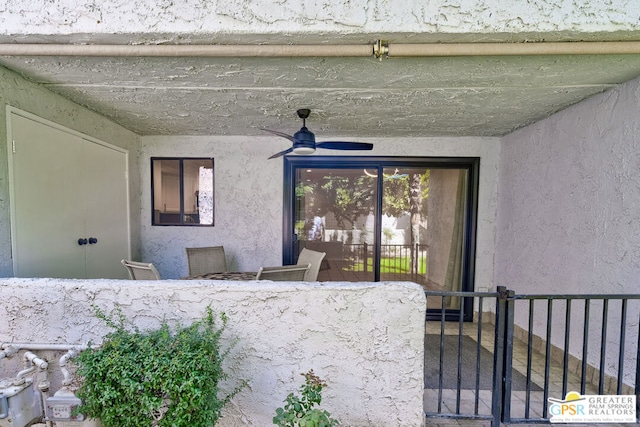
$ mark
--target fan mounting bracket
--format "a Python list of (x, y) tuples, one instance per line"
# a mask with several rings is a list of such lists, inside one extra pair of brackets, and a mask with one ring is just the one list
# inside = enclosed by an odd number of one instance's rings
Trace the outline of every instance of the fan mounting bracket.
[(298, 114), (299, 118), (303, 119), (303, 120), (309, 117), (310, 113), (310, 109), (298, 109), (297, 112), (297, 116)]

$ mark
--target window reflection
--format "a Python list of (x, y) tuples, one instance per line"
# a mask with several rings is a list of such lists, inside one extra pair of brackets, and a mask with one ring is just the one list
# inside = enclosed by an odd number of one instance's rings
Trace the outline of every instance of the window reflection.
[(152, 202), (153, 208), (152, 225), (214, 225), (214, 188), (213, 159), (201, 158), (152, 158)]

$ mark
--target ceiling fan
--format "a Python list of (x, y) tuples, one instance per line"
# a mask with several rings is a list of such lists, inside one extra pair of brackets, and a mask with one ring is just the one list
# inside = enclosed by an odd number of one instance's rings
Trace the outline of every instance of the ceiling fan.
[(268, 129), (261, 129), (263, 130), (285, 138), (289, 140), (293, 143), (292, 147), (270, 156), (269, 159), (277, 158), (292, 152), (299, 155), (308, 155), (314, 153), (317, 148), (331, 149), (336, 150), (372, 150), (373, 144), (368, 143), (337, 141), (332, 141), (316, 142), (314, 133), (308, 130), (306, 126), (306, 120), (310, 113), (310, 109), (298, 109), (297, 114), (303, 121), (303, 127), (292, 136), (285, 133)]

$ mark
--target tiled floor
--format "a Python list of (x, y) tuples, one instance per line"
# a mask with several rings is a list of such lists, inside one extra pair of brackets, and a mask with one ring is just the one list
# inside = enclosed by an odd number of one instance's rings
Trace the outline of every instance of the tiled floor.
[[(491, 413), (491, 406), (492, 392), (488, 390), (479, 390), (476, 403), (476, 390), (461, 390), (459, 408), (456, 408), (457, 402), (457, 390), (442, 390), (441, 410), (438, 411), (438, 390), (426, 389), (424, 395), (424, 406), (426, 412), (437, 412), (444, 414), (476, 414), (489, 417)], [(527, 397), (527, 391), (513, 391), (510, 403), (512, 418), (541, 418), (543, 409), (547, 403), (543, 403), (544, 391), (531, 391)], [(457, 419), (434, 417), (426, 417), (426, 426), (491, 426), (490, 420)], [(562, 399), (562, 366), (553, 363), (549, 371), (548, 397)], [(525, 343), (515, 339), (513, 353), (513, 367), (519, 372), (526, 376), (527, 348)], [(544, 358), (532, 356), (532, 382), (544, 388)], [(568, 374), (568, 380), (567, 391), (580, 391), (580, 380), (576, 375)], [(607, 424), (603, 423), (593, 424), (561, 424), (576, 427), (583, 427), (596, 425), (600, 427), (628, 427), (635, 424)], [(482, 337), (482, 345), (489, 350), (493, 350), (493, 336), (490, 328)], [(477, 324), (470, 323), (463, 326), (463, 333), (475, 339), (477, 335)], [(458, 323), (446, 322), (445, 327), (445, 334), (458, 334)], [(427, 322), (427, 333), (440, 333), (440, 322)], [(584, 394), (598, 394), (596, 387), (588, 385)], [(530, 422), (516, 425), (540, 425), (540, 423)], [(528, 417), (525, 412), (528, 400)]]

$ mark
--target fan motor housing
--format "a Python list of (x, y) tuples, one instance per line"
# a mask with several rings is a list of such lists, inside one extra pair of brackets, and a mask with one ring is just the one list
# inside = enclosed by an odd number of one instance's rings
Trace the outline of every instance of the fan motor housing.
[(293, 152), (297, 154), (310, 154), (315, 152), (315, 135), (305, 127), (302, 127), (299, 131), (294, 134)]

